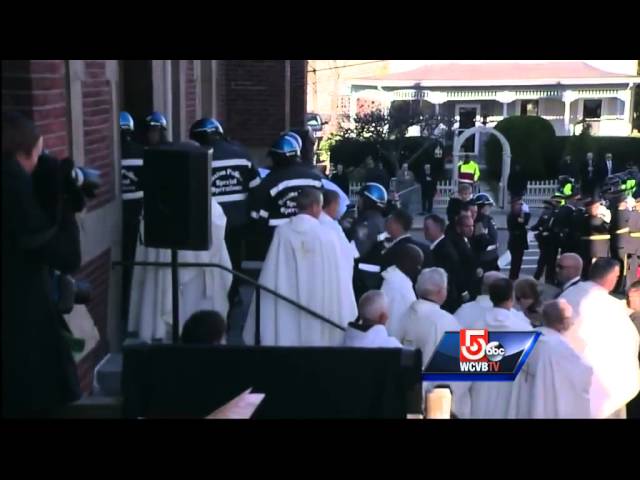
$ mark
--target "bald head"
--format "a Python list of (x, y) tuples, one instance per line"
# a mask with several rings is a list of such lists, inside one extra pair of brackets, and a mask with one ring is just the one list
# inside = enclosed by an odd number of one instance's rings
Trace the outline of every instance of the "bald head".
[(576, 253), (565, 253), (559, 257), (556, 263), (557, 277), (561, 284), (565, 284), (575, 278), (581, 276), (583, 265), (582, 259)]
[(319, 218), (322, 211), (323, 197), (319, 189), (312, 188), (303, 188), (296, 198), (296, 205), (298, 209), (298, 213), (304, 213), (312, 216), (316, 218)]
[(410, 278), (413, 283), (415, 283), (421, 270), (424, 259), (424, 254), (416, 245), (405, 243), (398, 248), (398, 252), (396, 264), (397, 268)]
[(566, 331), (570, 328), (572, 324), (573, 310), (569, 303), (563, 299), (557, 299), (545, 303), (542, 310), (543, 321), (543, 325), (561, 333)]
[(497, 280), (509, 278), (507, 276), (499, 272), (495, 271), (490, 271), (483, 274), (482, 285), (482, 295), (489, 295), (489, 288), (492, 283)]
[(340, 203), (340, 196), (336, 191), (327, 189), (322, 192), (323, 200), (323, 209), (325, 213), (335, 220), (338, 218), (338, 214)]

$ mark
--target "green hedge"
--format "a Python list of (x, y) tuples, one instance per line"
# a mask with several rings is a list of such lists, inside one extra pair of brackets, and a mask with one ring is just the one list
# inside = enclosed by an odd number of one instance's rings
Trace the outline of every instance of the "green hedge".
[[(381, 160), (391, 176), (395, 174), (393, 162), (380, 151), (390, 152), (392, 158), (396, 156), (398, 166), (410, 158), (424, 146), (425, 142), (429, 145), (414, 159), (409, 166), (412, 170), (435, 158), (434, 152), (439, 142), (423, 137), (404, 137), (398, 139), (375, 142), (349, 138), (338, 140), (330, 147), (330, 161), (333, 165), (342, 163), (347, 170), (361, 167), (366, 159), (370, 154), (376, 161)], [(440, 145), (443, 149), (443, 159), (452, 153), (452, 147), (448, 145)]]
[[(495, 126), (496, 130), (503, 134), (509, 143), (511, 151), (511, 165), (520, 164), (525, 175), (532, 180), (548, 178), (548, 172), (555, 169), (557, 162), (556, 140), (555, 131), (551, 123), (543, 118), (535, 116), (512, 116), (501, 121)], [(502, 148), (499, 139), (492, 134), (485, 144), (488, 176), (494, 180), (498, 181), (502, 173)]]
[(567, 154), (572, 156), (572, 160), (580, 165), (585, 159), (587, 152), (593, 152), (596, 161), (603, 161), (605, 153), (612, 153), (615, 163), (625, 166), (628, 162), (632, 162), (640, 167), (640, 138), (628, 137), (620, 137), (579, 135), (577, 136), (564, 136), (556, 137), (556, 155), (557, 161), (555, 165), (556, 168), (550, 171), (550, 178), (557, 175), (557, 166)]

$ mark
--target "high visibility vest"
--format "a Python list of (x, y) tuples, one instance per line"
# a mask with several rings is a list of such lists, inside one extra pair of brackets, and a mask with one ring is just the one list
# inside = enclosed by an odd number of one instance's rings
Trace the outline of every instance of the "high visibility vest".
[(462, 162), (458, 164), (458, 180), (462, 183), (474, 183), (478, 181), (480, 176), (480, 173), (478, 165), (475, 161), (471, 161), (466, 164)]
[(573, 188), (573, 184), (571, 183), (566, 183), (562, 188), (562, 194), (566, 197), (570, 196), (572, 194)]

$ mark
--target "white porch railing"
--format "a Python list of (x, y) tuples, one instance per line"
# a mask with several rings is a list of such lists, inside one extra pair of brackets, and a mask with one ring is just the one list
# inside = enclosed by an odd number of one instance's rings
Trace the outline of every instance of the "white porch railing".
[(437, 187), (436, 194), (433, 205), (434, 209), (446, 209), (448, 204), (449, 200), (454, 193), (454, 188), (451, 180), (445, 180), (437, 183)]
[(558, 185), (557, 180), (547, 180), (543, 181), (529, 181), (527, 184), (527, 191), (523, 199), (523, 200), (529, 207), (538, 208), (542, 208), (544, 200), (548, 200), (557, 191)]

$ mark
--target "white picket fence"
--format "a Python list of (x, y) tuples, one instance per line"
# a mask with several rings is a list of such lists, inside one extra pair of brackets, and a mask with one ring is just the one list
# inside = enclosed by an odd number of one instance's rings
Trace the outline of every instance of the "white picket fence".
[[(527, 185), (527, 191), (523, 200), (530, 208), (542, 208), (544, 200), (548, 200), (557, 191), (558, 185), (557, 180), (546, 180), (542, 181), (530, 181)], [(437, 183), (437, 192), (434, 201), (434, 209), (446, 209), (449, 199), (455, 192), (453, 185), (451, 180), (444, 180)], [(357, 203), (358, 191), (364, 183), (358, 182), (351, 182), (349, 188), (349, 198), (352, 203)]]
[(547, 180), (543, 181), (531, 181), (527, 183), (527, 191), (523, 199), (526, 204), (530, 207), (537, 208), (542, 208), (544, 200), (548, 200), (557, 191), (558, 185), (557, 180)]

